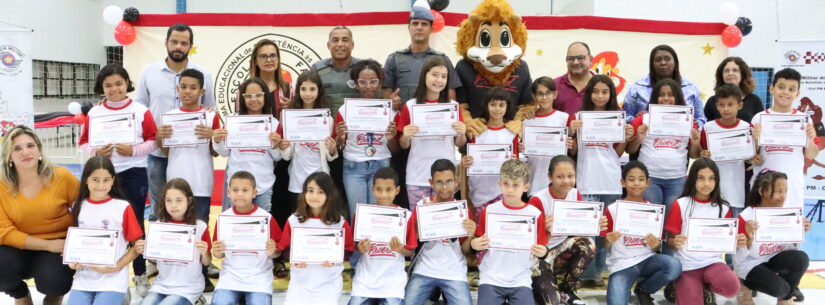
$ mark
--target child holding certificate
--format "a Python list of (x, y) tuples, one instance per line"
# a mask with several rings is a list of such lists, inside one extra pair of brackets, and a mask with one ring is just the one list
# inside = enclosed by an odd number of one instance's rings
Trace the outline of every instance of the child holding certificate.
[[(72, 269), (77, 270), (68, 299), (67, 305), (120, 304), (128, 293), (129, 270), (128, 266), (143, 250), (130, 246), (143, 235), (130, 204), (125, 200), (121, 199), (119, 184), (114, 166), (110, 159), (99, 156), (94, 156), (87, 161), (82, 172), (79, 194), (71, 210), (74, 221), (73, 226), (85, 229), (117, 230), (115, 240), (111, 240), (109, 245), (116, 248), (115, 255), (117, 259), (114, 266), (103, 266), (72, 263), (68, 265)], [(100, 256), (100, 253), (86, 253), (86, 255)]]
[[(756, 213), (754, 208), (783, 208), (788, 188), (788, 179), (786, 174), (773, 171), (767, 171), (759, 174), (750, 193), (748, 206), (739, 214), (739, 232), (747, 235), (747, 247), (739, 247), (734, 260), (734, 270), (743, 283), (736, 301), (743, 305), (753, 305), (752, 290), (763, 292), (777, 299), (777, 304), (795, 304), (794, 299), (799, 302), (803, 301), (804, 297), (799, 290), (798, 286), (802, 277), (808, 268), (809, 260), (808, 255), (800, 249), (801, 243), (790, 243), (758, 242), (754, 241), (754, 235), (760, 229), (760, 224), (756, 222)], [(803, 222), (805, 234), (809, 231), (811, 223), (807, 218), (800, 215), (795, 220)]]
[[(277, 249), (282, 252), (290, 249), (291, 275), (285, 301), (286, 305), (308, 304), (310, 300), (312, 304), (337, 304), (343, 288), (343, 260), (345, 253), (353, 251), (353, 236), (351, 228), (341, 211), (341, 207), (339, 202), (340, 194), (333, 180), (326, 172), (316, 172), (308, 176), (303, 184), (303, 190), (298, 198), (298, 206), (294, 214), (289, 216)], [(303, 231), (313, 230), (324, 236), (330, 236), (334, 235), (335, 243), (333, 247), (338, 250), (334, 251), (330, 249), (316, 250), (312, 253), (306, 253), (313, 250), (312, 240), (301, 238), (301, 244), (295, 243), (296, 233), (299, 229)], [(318, 236), (317, 243), (326, 242), (326, 238)], [(307, 261), (297, 261), (297, 257), (307, 257)], [(271, 281), (266, 283), (271, 286)]]
[(204, 76), (200, 71), (193, 69), (187, 69), (180, 73), (180, 79), (177, 89), (181, 105), (179, 109), (170, 110), (163, 118), (167, 118), (171, 115), (181, 117), (198, 113), (203, 115), (190, 117), (185, 120), (201, 120), (199, 124), (192, 129), (187, 129), (187, 132), (193, 132), (195, 137), (201, 141), (197, 144), (166, 147), (163, 141), (172, 137), (175, 131), (168, 121), (158, 128), (156, 139), (157, 143), (168, 156), (167, 179), (182, 178), (190, 184), (194, 194), (194, 202), (198, 218), (208, 223), (211, 196), (214, 185), (213, 176), (213, 165), (212, 150), (210, 142), (213, 135), (213, 130), (221, 128), (220, 116), (215, 112), (204, 108), (200, 103), (200, 98), (205, 92), (203, 88)]
[[(628, 304), (631, 288), (638, 279), (639, 281), (633, 290), (638, 298), (640, 305), (654, 305), (651, 295), (679, 276), (681, 272), (681, 263), (671, 256), (656, 253), (662, 244), (659, 234), (648, 233), (645, 237), (637, 236), (625, 236), (615, 230), (614, 218), (618, 211), (617, 203), (607, 207), (605, 214), (608, 220), (608, 229), (600, 233), (605, 238), (603, 247), (610, 250), (606, 262), (610, 273), (607, 291), (607, 299), (608, 305), (615, 305)], [(642, 196), (650, 183), (647, 167), (639, 161), (631, 161), (623, 168), (621, 182), (627, 192), (627, 197), (622, 199), (629, 202), (648, 203)]]
[[(362, 254), (355, 268), (355, 275), (352, 281), (352, 295), (349, 305), (373, 304), (373, 302), (382, 302), (386, 304), (403, 304), (404, 294), (404, 288), (407, 283), (407, 275), (405, 269), (405, 256), (412, 256), (418, 245), (414, 220), (407, 212), (406, 243), (402, 245), (398, 237), (393, 237), (389, 244), (385, 243), (374, 243), (367, 239), (363, 239), (358, 243), (356, 248)], [(385, 167), (380, 169), (374, 174), (372, 191), (376, 201), (376, 206), (399, 207), (392, 202), (400, 191), (398, 174), (391, 167)]]
[(487, 251), (480, 259), (479, 269), (480, 273), (478, 304), (483, 305), (494, 304), (499, 305), (507, 303), (513, 305), (534, 304), (531, 281), (533, 258), (545, 259), (548, 253), (546, 232), (540, 227), (544, 222), (544, 217), (539, 209), (521, 200), (522, 194), (529, 189), (529, 167), (523, 161), (512, 159), (505, 162), (501, 167), (499, 186), (503, 195), (502, 200), (486, 206), (479, 215), (479, 224), (476, 229), (475, 236), (471, 244), (475, 251)]
[[(273, 275), (272, 271), (273, 265), (272, 258), (278, 257), (281, 253), (277, 248), (277, 242), (281, 237), (282, 231), (270, 213), (258, 207), (253, 201), (256, 193), (256, 179), (251, 173), (244, 171), (238, 171), (230, 178), (229, 187), (229, 196), (233, 203), (233, 207), (221, 213), (215, 226), (214, 241), (212, 250), (214, 257), (223, 260), (220, 276), (211, 304), (216, 305), (234, 305), (243, 295), (247, 305), (271, 304)], [(250, 246), (261, 250), (235, 250), (234, 247), (250, 249), (247, 244), (241, 244), (241, 239), (254, 241), (261, 243)], [(236, 220), (240, 216), (255, 222), (250, 225), (250, 221), (234, 221), (221, 224), (225, 215)], [(263, 234), (267, 234), (265, 243), (250, 232), (258, 230)], [(220, 229), (222, 225), (233, 228), (223, 233)], [(233, 240), (234, 233), (238, 235), (237, 239)]]
[[(519, 150), (518, 151), (519, 137), (511, 131), (506, 128), (504, 124), (513, 119), (514, 111), (510, 107), (511, 103), (509, 102), (510, 94), (504, 87), (496, 86), (489, 90), (480, 118), (485, 118), (487, 129), (477, 136), (469, 140), (469, 143), (476, 144), (509, 144), (511, 149), (510, 158), (518, 158)], [(469, 190), (469, 196), (472, 203), (476, 210), (474, 215), (479, 215), (483, 208), (489, 205), (501, 200), (502, 195), (497, 186), (499, 180), (499, 176), (472, 176), (468, 178)], [(466, 169), (471, 167), (474, 162), (473, 156), (467, 155), (462, 157), (462, 168)]]
[[(703, 295), (703, 287), (708, 287), (713, 291), (705, 291), (712, 299), (712, 294), (716, 293), (728, 298), (735, 297), (740, 287), (738, 279), (731, 269), (725, 264), (721, 255), (717, 252), (708, 252), (686, 251), (687, 231), (690, 219), (698, 219), (731, 218), (729, 204), (722, 198), (721, 194), (718, 168), (714, 162), (707, 158), (698, 158), (690, 168), (682, 197), (673, 202), (670, 214), (668, 214), (664, 229), (668, 232), (667, 243), (675, 252), (675, 256), (682, 264), (682, 273), (674, 283), (676, 294), (676, 300), (678, 304), (702, 304), (704, 299), (709, 299)], [(746, 242), (745, 234), (738, 234), (737, 239), (738, 246), (744, 246)]]
[[(447, 86), (449, 82), (448, 63), (439, 56), (431, 56), (422, 67), (420, 80), (414, 98), (406, 102), (397, 118), (397, 125), (400, 148), (409, 150), (409, 157), (407, 161), (406, 176), (408, 199), (410, 203), (416, 202), (433, 194), (433, 190), (428, 183), (428, 174), (426, 165), (440, 159), (454, 160), (456, 148), (464, 145), (467, 140), (465, 135), (466, 127), (463, 122), (462, 112), (458, 110), (458, 102), (449, 99)], [(421, 128), (412, 123), (413, 105), (432, 104), (454, 104), (455, 106), (450, 113), (452, 119), (458, 119), (449, 125), (456, 135), (450, 136), (429, 136), (415, 137)]]
[[(158, 276), (152, 285), (148, 295), (141, 301), (141, 305), (182, 304), (185, 300), (194, 305), (200, 298), (204, 304), (206, 300), (201, 296), (205, 286), (202, 271), (202, 267), (210, 264), (212, 258), (211, 254), (211, 240), (209, 236), (208, 227), (205, 222), (196, 218), (192, 192), (187, 182), (179, 177), (166, 183), (161, 193), (163, 200), (159, 201), (155, 212), (159, 223), (183, 224), (196, 226), (195, 235), (201, 238), (193, 244), (197, 251), (196, 262), (186, 262), (166, 260), (157, 260)], [(145, 240), (140, 240), (136, 242), (138, 250), (144, 250)]]

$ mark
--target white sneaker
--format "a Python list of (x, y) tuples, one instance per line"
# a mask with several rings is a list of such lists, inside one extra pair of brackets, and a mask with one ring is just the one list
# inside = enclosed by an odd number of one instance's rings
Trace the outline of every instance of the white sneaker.
[(148, 294), (150, 286), (148, 280), (148, 276), (146, 274), (138, 276), (134, 276), (133, 280), (135, 284), (135, 286), (136, 294), (141, 297), (145, 297)]

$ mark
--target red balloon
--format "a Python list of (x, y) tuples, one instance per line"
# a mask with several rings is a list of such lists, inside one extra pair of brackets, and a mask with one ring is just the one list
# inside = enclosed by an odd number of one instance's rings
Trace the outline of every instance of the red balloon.
[(78, 125), (80, 125), (84, 124), (86, 119), (84, 114), (82, 113), (78, 113), (80, 114), (76, 114), (73, 118), (74, 123)]
[(735, 25), (728, 25), (723, 31), (721, 35), (722, 42), (728, 47), (731, 48), (738, 46), (742, 40), (742, 33), (740, 29)]
[(438, 11), (432, 10), (431, 9), (431, 13), (432, 13), (434, 17), (433, 26), (433, 33), (437, 33), (441, 31), (444, 28), (445, 24), (445, 20), (442, 14), (441, 15)]
[(126, 21), (120, 21), (116, 26), (114, 30), (114, 36), (116, 41), (122, 45), (128, 45), (132, 43), (136, 40), (136, 33), (134, 28), (131, 24)]

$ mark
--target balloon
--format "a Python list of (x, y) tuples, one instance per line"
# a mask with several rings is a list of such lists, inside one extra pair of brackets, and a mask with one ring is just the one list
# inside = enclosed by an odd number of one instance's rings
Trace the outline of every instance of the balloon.
[(71, 102), (68, 106), (68, 110), (71, 114), (76, 115), (82, 113), (82, 107), (80, 103), (76, 102)]
[(85, 123), (86, 117), (84, 114), (80, 113), (78, 114), (76, 114), (73, 118), (73, 122), (78, 125), (81, 125)]
[(443, 16), (438, 12), (434, 10), (431, 10), (432, 13), (434, 17), (433, 26), (433, 33), (437, 33), (441, 31), (444, 28), (445, 24), (445, 20)]
[(439, 11), (439, 12), (444, 10), (449, 4), (449, 0), (428, 0), (429, 4), (432, 10)]
[(122, 45), (128, 45), (134, 42), (136, 38), (136, 33), (132, 25), (126, 21), (121, 21), (117, 25), (114, 30), (114, 36), (116, 41)]
[(124, 11), (119, 7), (114, 5), (110, 5), (105, 8), (102, 13), (103, 18), (106, 23), (110, 25), (116, 25), (122, 20)]
[(743, 36), (746, 36), (750, 34), (753, 28), (753, 26), (752, 22), (749, 18), (745, 17), (739, 17), (735, 25), (739, 28), (742, 33)]
[(128, 7), (130, 8), (125, 9), (123, 13), (123, 20), (124, 20), (128, 22), (133, 23), (138, 20), (139, 16), (139, 10), (133, 7)]
[(721, 35), (721, 38), (723, 42), (727, 47), (732, 48), (737, 46), (741, 43), (742, 39), (742, 33), (736, 25), (730, 25), (724, 29)]
[(731, 2), (724, 2), (720, 7), (720, 21), (727, 25), (731, 25), (735, 24), (739, 16), (739, 10), (737, 6)]
[(92, 102), (88, 101), (85, 101), (81, 106), (81, 112), (85, 115), (89, 114), (88, 113), (94, 105)]

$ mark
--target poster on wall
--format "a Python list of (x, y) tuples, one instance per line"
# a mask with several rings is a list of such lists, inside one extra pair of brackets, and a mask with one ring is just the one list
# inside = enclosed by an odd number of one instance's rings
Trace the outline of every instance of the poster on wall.
[(16, 125), (25, 125), (33, 128), (34, 123), (33, 110), (33, 91), (32, 72), (31, 41), (32, 31), (28, 29), (16, 28), (0, 28), (0, 134), (4, 135)]

